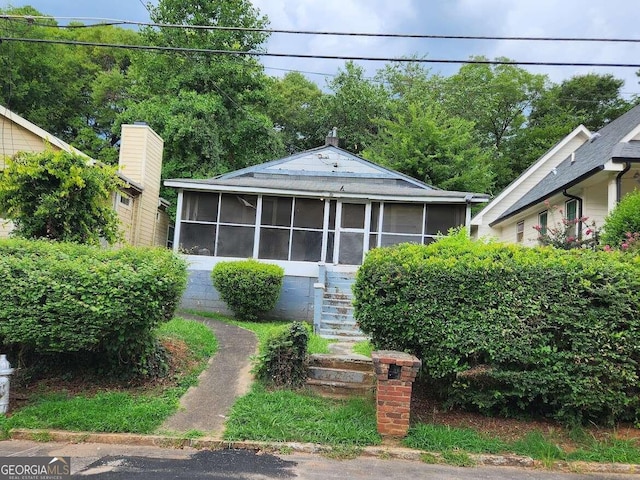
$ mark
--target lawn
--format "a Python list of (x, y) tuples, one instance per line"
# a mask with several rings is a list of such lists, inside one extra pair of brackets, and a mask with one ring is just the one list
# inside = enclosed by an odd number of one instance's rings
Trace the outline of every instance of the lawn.
[[(197, 378), (218, 346), (210, 329), (200, 323), (177, 318), (161, 326), (157, 333), (159, 338), (172, 355), (170, 375), (160, 380), (137, 384), (119, 384), (102, 379), (70, 376), (46, 379), (29, 388), (17, 386), (13, 392), (23, 397), (9, 417), (0, 417), (0, 429), (6, 435), (10, 428), (59, 429), (77, 431), (153, 433), (176, 410), (180, 398), (190, 386), (197, 384)], [(425, 451), (424, 460), (471, 466), (470, 453), (512, 453), (529, 456), (549, 466), (555, 461), (570, 461), (575, 460), (640, 464), (640, 430), (633, 428), (624, 429), (566, 428), (548, 421), (490, 418), (465, 412), (445, 411), (425, 400), (417, 387), (412, 406), (413, 424), (404, 442), (406, 446)], [(346, 449), (379, 444), (381, 439), (377, 432), (375, 406), (372, 399), (329, 400), (305, 391), (269, 390), (257, 382), (248, 394), (239, 399), (231, 410), (224, 435), (226, 441), (249, 440), (273, 442), (310, 442)], [(220, 315), (191, 312), (243, 327), (255, 332), (262, 346), (272, 334), (285, 328), (290, 322), (240, 322)], [(310, 353), (327, 353), (329, 342), (311, 334), (309, 348)], [(360, 353), (369, 354), (374, 347), (367, 341), (357, 347)], [(440, 453), (438, 459), (426, 452)]]
[(116, 380), (105, 380), (95, 373), (83, 371), (69, 372), (60, 377), (44, 379), (36, 384), (23, 386), (17, 385), (13, 388), (13, 396), (21, 399), (19, 406), (6, 417), (0, 417), (0, 428), (6, 437), (9, 428), (45, 428), (77, 431), (151, 433), (156, 430), (166, 418), (177, 410), (179, 400), (189, 387), (197, 384), (197, 377), (206, 366), (209, 358), (217, 349), (217, 342), (210, 329), (200, 323), (176, 318), (158, 328), (157, 334), (162, 343), (171, 354), (169, 375), (162, 379), (135, 384), (121, 383)]

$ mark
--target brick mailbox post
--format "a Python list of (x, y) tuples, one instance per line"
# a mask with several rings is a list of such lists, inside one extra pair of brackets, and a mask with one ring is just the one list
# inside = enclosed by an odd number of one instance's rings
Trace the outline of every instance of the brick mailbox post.
[(421, 366), (421, 361), (416, 357), (406, 353), (394, 351), (376, 351), (371, 354), (377, 379), (376, 398), (377, 402), (377, 424), (378, 432), (384, 436), (402, 437), (406, 436), (409, 426), (412, 385)]

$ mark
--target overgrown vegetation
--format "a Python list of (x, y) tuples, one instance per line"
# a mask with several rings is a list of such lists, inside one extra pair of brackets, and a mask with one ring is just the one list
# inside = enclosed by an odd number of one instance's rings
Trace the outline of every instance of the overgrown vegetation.
[(120, 239), (119, 221), (111, 201), (111, 195), (121, 183), (116, 174), (115, 168), (93, 162), (81, 155), (64, 151), (55, 151), (50, 148), (42, 152), (36, 153), (22, 152), (7, 160), (5, 169), (0, 174), (0, 210), (5, 218), (12, 220), (14, 224), (13, 235), (30, 239), (46, 239), (99, 245), (102, 240), (113, 243)]
[(0, 428), (6, 434), (10, 428), (49, 428), (80, 431), (150, 433), (156, 430), (169, 415), (177, 410), (180, 398), (190, 386), (197, 384), (197, 377), (206, 366), (209, 358), (217, 349), (216, 339), (209, 328), (199, 323), (176, 318), (161, 325), (156, 331), (157, 338), (166, 345), (182, 344), (180, 358), (173, 358), (172, 377), (159, 385), (154, 382), (138, 385), (113, 383), (101, 376), (85, 378), (84, 365), (76, 365), (76, 369), (69, 369), (56, 385), (73, 384), (73, 375), (79, 375), (86, 391), (79, 393), (58, 389), (54, 392), (48, 392), (44, 383), (30, 395), (27, 405), (14, 411), (7, 417), (0, 417)]
[(640, 354), (636, 340), (640, 329), (640, 261), (636, 258), (615, 253), (584, 250), (567, 251), (550, 248), (530, 248), (494, 243), (473, 242), (462, 231), (428, 246), (408, 245), (371, 251), (359, 271), (354, 289), (356, 317), (362, 329), (379, 348), (409, 351), (422, 359), (424, 373), (447, 405), (457, 405), (487, 413), (516, 416), (523, 414), (549, 416), (565, 422), (596, 422), (637, 421), (640, 410), (638, 382)]
[(227, 261), (218, 263), (211, 272), (211, 276), (214, 287), (218, 290), (222, 299), (233, 312), (238, 319), (250, 321), (255, 321), (263, 318), (264, 314), (273, 309), (278, 301), (281, 292), (284, 276), (284, 269), (276, 265), (263, 263), (253, 259), (241, 261)]
[(640, 232), (640, 190), (636, 190), (624, 196), (621, 200), (606, 218), (603, 228), (602, 243), (619, 249), (638, 251), (640, 246), (637, 236)]
[(306, 359), (309, 334), (307, 328), (300, 322), (294, 322), (288, 328), (269, 339), (264, 350), (257, 359), (257, 365), (255, 371), (257, 378), (263, 381), (266, 385), (278, 387), (295, 388), (302, 386), (305, 382), (307, 377), (307, 364)]
[(0, 340), (12, 363), (17, 365), (39, 356), (48, 356), (48, 361), (56, 363), (63, 361), (91, 363), (108, 372), (118, 372), (125, 376), (148, 375), (161, 375), (166, 368), (165, 356), (153, 333), (154, 329), (172, 317), (186, 284), (186, 264), (168, 250), (132, 247), (114, 250), (64, 243), (0, 239), (0, 277), (5, 280), (0, 293)]
[(377, 432), (375, 409), (372, 400), (352, 399), (347, 401), (331, 400), (313, 395), (287, 390), (268, 391), (259, 384), (255, 384), (251, 392), (238, 400), (233, 407), (226, 425), (224, 440), (235, 441), (240, 440), (309, 442), (332, 445), (374, 445), (380, 443), (380, 438)]
[(527, 456), (540, 461), (547, 467), (551, 467), (555, 461), (587, 461), (636, 464), (640, 462), (640, 447), (637, 441), (620, 439), (613, 437), (598, 439), (585, 433), (572, 440), (564, 436), (550, 436), (534, 430), (515, 440), (505, 440), (495, 437), (481, 434), (471, 428), (455, 428), (447, 426), (419, 424), (412, 427), (403, 443), (408, 447), (433, 452), (442, 452), (444, 459), (451, 463), (446, 454), (453, 451), (477, 454), (487, 453), (491, 454), (506, 453)]

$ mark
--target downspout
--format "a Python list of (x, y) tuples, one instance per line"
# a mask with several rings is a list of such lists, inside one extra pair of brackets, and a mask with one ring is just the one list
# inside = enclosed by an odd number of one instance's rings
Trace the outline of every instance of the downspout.
[(625, 161), (625, 167), (616, 177), (616, 203), (619, 203), (621, 199), (622, 185), (622, 176), (629, 171), (631, 167), (631, 163), (627, 161), (626, 163)]
[[(582, 198), (576, 196), (568, 193), (565, 188), (562, 192), (564, 196), (577, 201), (578, 208), (577, 211), (577, 218), (582, 220), (583, 214), (583, 202)], [(579, 240), (582, 238), (582, 221), (580, 220), (577, 225), (577, 236)]]

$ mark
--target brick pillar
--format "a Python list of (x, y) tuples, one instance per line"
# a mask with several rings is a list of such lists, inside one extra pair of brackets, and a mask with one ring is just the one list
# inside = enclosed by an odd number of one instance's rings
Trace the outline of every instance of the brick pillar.
[(376, 351), (371, 354), (377, 379), (377, 390), (376, 394), (377, 406), (377, 424), (378, 432), (384, 436), (402, 437), (406, 436), (409, 426), (412, 385), (421, 366), (421, 361), (416, 357), (406, 353), (394, 351)]

